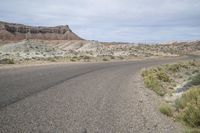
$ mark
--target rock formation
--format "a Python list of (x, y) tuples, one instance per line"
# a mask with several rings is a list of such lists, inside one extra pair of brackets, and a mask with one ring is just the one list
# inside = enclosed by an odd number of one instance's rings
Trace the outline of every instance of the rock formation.
[(63, 26), (49, 27), (45, 27), (37, 26), (37, 27), (22, 25), (24, 24), (19, 24), (3, 22), (0, 21), (0, 39), (3, 40), (11, 40), (16, 41), (26, 39), (33, 39), (50, 40), (82, 40), (82, 38), (81, 38), (74, 33), (72, 31), (69, 27), (68, 25)]

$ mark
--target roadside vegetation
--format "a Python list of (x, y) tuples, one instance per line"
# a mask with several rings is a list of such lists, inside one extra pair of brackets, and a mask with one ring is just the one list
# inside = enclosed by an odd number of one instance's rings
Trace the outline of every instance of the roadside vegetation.
[(160, 112), (168, 116), (172, 116), (173, 114), (172, 113), (172, 109), (170, 105), (166, 103), (165, 103), (161, 104), (161, 106), (159, 108)]
[(196, 87), (193, 87), (189, 89), (189, 90), (182, 94), (182, 96), (176, 100), (175, 105), (177, 113), (177, 117), (183, 121), (188, 125), (192, 127), (199, 127), (200, 129), (200, 86)]
[(166, 94), (167, 90), (165, 88), (164, 84), (170, 83), (171, 81), (170, 77), (169, 77), (163, 69), (159, 68), (151, 68), (151, 69), (143, 71), (142, 75), (144, 79), (144, 82), (146, 86), (147, 87), (151, 89), (157, 93), (158, 95), (162, 96)]
[(84, 55), (79, 55), (75, 56), (58, 56), (42, 57), (35, 57), (19, 59), (10, 58), (6, 58), (0, 59), (0, 64), (19, 64), (36, 63), (41, 63), (58, 62), (99, 62), (104, 61), (102, 62), (113, 61), (117, 61), (127, 59), (127, 60), (130, 59), (134, 59), (136, 58), (131, 58), (127, 56), (118, 56), (104, 55), (98, 56), (96, 57)]
[(5, 58), (0, 60), (0, 64), (15, 64), (15, 63), (13, 59)]
[(195, 133), (200, 132), (200, 61), (198, 61), (192, 60), (194, 61), (186, 62), (181, 62), (173, 64), (168, 64), (150, 68), (145, 70), (143, 70), (142, 75), (146, 87), (156, 92), (158, 95), (163, 97), (164, 101), (160, 106), (159, 109), (160, 112), (170, 117), (172, 117), (176, 120), (181, 122), (187, 127), (187, 131), (185, 132)]

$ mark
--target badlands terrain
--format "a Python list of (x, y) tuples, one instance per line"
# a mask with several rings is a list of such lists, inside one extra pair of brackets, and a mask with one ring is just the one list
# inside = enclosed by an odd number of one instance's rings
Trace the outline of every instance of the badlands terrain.
[(5, 59), (12, 59), (16, 62), (31, 61), (43, 60), (50, 61), (55, 61), (59, 60), (66, 61), (107, 61), (111, 60), (132, 59), (142, 58), (155, 57), (166, 57), (194, 54), (199, 56), (200, 45), (200, 41), (186, 42), (174, 42), (170, 44), (156, 44), (152, 45), (142, 44), (124, 44), (106, 43), (102, 43), (97, 41), (75, 40), (50, 40), (52, 41), (46, 40), (23, 40), (15, 42), (9, 42), (1, 41), (0, 50), (0, 60)]
[(101, 61), (133, 59), (138, 59), (152, 57), (166, 57), (177, 56), (191, 54), (199, 55), (200, 45), (200, 41), (159, 43), (150, 44), (138, 43), (130, 43), (102, 42), (85, 40), (80, 37), (71, 31), (68, 25), (64, 26), (48, 27), (33, 27), (20, 24), (8, 23), (4, 22), (0, 22), (0, 64), (9, 63), (19, 63), (27, 61), (65, 61)]

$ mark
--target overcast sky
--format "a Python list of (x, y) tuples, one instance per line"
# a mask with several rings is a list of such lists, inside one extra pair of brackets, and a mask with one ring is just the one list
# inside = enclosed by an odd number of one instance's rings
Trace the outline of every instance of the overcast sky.
[(69, 25), (72, 30), (73, 31), (83, 38), (91, 40), (108, 41), (122, 41), (131, 42), (158, 41), (181, 40), (195, 40), (200, 39), (200, 0), (31, 0), (1, 0), (0, 9), (0, 20), (5, 21), (19, 23), (36, 26), (37, 25), (47, 26), (64, 25)]

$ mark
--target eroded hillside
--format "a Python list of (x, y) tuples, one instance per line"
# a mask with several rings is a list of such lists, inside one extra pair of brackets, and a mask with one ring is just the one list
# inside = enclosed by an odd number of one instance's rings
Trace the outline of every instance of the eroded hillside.
[(11, 41), (17, 40), (30, 39), (34, 39), (51, 40), (83, 40), (71, 30), (68, 25), (62, 26), (49, 27), (39, 26), (29, 26), (21, 24), (12, 23), (2, 22), (0, 20), (0, 39), (5, 40), (13, 40)]
[(142, 58), (155, 57), (172, 56), (176, 56), (190, 54), (199, 54), (200, 48), (200, 41), (188, 42), (177, 43), (167, 44), (156, 44), (152, 45), (140, 44), (128, 44), (102, 43), (97, 41), (75, 40), (50, 40), (52, 41), (46, 40), (24, 40), (15, 42), (9, 41), (10, 42), (1, 41), (0, 50), (0, 59), (8, 58), (9, 59), (13, 59), (17, 61), (22, 60), (20, 61), (27, 60), (38, 60), (50, 58), (56, 58), (56, 60), (59, 58), (67, 58), (70, 60), (77, 61), (82, 60), (79, 58), (87, 58), (89, 62), (92, 59), (96, 58), (100, 58), (106, 61), (108, 60), (119, 59)]

